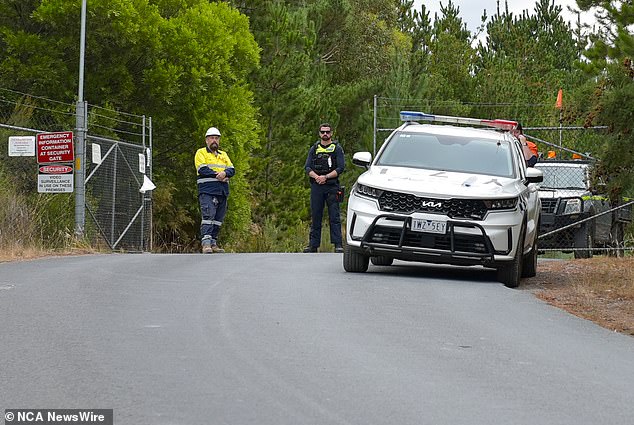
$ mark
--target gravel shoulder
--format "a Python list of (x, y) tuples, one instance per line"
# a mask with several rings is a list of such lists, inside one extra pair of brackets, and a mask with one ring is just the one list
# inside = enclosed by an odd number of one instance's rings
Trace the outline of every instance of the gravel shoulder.
[(523, 281), (524, 287), (533, 291), (537, 297), (552, 305), (565, 310), (575, 315), (592, 321), (610, 330), (634, 336), (634, 257), (616, 258), (602, 256), (589, 259), (561, 260), (540, 259), (536, 276)]

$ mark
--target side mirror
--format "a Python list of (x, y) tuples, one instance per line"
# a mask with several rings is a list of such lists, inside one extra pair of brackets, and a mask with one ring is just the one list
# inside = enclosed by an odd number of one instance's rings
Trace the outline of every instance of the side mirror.
[(357, 152), (353, 155), (352, 162), (353, 164), (367, 169), (372, 161), (372, 156), (370, 152)]
[(534, 183), (539, 183), (543, 182), (543, 172), (540, 170), (532, 167), (528, 167), (526, 170), (527, 180), (529, 184)]

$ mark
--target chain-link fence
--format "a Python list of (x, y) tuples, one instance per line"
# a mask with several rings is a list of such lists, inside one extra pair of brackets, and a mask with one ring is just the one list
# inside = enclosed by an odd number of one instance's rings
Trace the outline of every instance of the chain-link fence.
[(634, 241), (629, 231), (632, 218), (632, 201), (626, 198), (615, 201), (606, 196), (604, 183), (593, 174), (593, 167), (597, 159), (594, 154), (606, 127), (586, 127), (582, 125), (562, 125), (562, 110), (555, 108), (555, 104), (523, 104), (505, 103), (487, 104), (431, 101), (423, 99), (403, 99), (385, 98), (376, 96), (374, 100), (374, 142), (372, 147), (373, 155), (377, 152), (386, 137), (400, 125), (399, 111), (407, 110), (424, 112), (432, 114), (490, 119), (508, 119), (522, 122), (525, 136), (538, 146), (539, 160), (535, 167), (543, 171), (545, 180), (540, 186), (539, 194), (542, 204), (539, 244), (540, 251), (561, 251), (574, 254), (575, 258), (587, 258), (595, 254), (606, 253), (619, 256), (628, 250), (634, 250)]
[[(152, 132), (151, 119), (95, 106), (89, 104), (86, 109), (87, 119), (85, 157), (79, 161), (80, 167), (85, 167), (85, 213), (86, 220), (83, 235), (93, 246), (125, 251), (146, 251), (152, 249), (152, 203), (151, 190), (145, 191), (144, 183), (152, 179)], [(8, 156), (9, 136), (33, 136), (44, 133), (75, 130), (76, 122), (76, 105), (34, 96), (7, 89), (0, 88), (0, 134), (3, 141), (0, 151), (0, 172), (4, 173), (3, 183), (10, 182), (14, 185), (12, 195), (6, 194), (8, 198), (19, 199), (24, 208), (4, 208), (0, 217), (3, 229), (15, 229), (19, 226), (32, 228), (30, 233), (47, 240), (47, 235), (55, 235), (70, 239), (76, 227), (75, 203), (78, 198), (72, 193), (38, 193), (38, 165), (35, 156)], [(17, 234), (12, 235), (6, 230), (0, 236), (5, 239), (20, 238)], [(42, 215), (36, 214), (26, 204), (39, 206)], [(50, 243), (59, 245), (59, 240), (55, 238)], [(28, 234), (29, 230), (23, 230), (20, 235)], [(68, 166), (74, 166), (76, 172), (77, 161)], [(31, 210), (25, 215), (22, 210)]]

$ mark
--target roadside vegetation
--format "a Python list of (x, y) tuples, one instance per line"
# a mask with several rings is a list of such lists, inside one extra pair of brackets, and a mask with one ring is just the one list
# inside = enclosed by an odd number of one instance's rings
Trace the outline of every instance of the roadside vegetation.
[[(84, 98), (116, 116), (118, 111), (152, 117), (153, 127), (153, 230), (155, 252), (197, 252), (199, 221), (193, 154), (203, 143), (204, 130), (213, 125), (222, 130), (224, 146), (239, 172), (232, 182), (228, 213), (219, 243), (236, 252), (297, 252), (306, 244), (309, 224), (309, 187), (302, 166), (321, 122), (330, 122), (349, 162), (354, 151), (374, 151), (373, 123), (375, 111), (381, 128), (395, 127), (399, 109), (412, 109), (447, 115), (515, 119), (526, 128), (568, 126), (583, 128), (601, 126), (602, 130), (567, 132), (562, 146), (600, 158), (596, 178), (606, 183), (610, 199), (634, 198), (634, 134), (631, 130), (631, 108), (634, 98), (634, 43), (631, 6), (623, 1), (577, 0), (577, 6), (585, 11), (594, 6), (601, 16), (595, 29), (563, 21), (560, 8), (550, 0), (535, 0), (520, 16), (507, 12), (502, 1), (497, 10), (487, 10), (482, 26), (474, 33), (468, 31), (458, 8), (449, 0), (435, 20), (424, 6), (415, 11), (412, 0), (320, 0), (308, 2), (253, 0), (211, 2), (207, 0), (140, 0), (132, 2), (89, 0)], [(67, 105), (74, 105), (78, 90), (80, 0), (0, 0), (0, 124), (52, 131), (73, 126), (74, 118)], [(35, 164), (27, 158), (8, 157), (6, 138), (14, 133), (0, 128), (0, 248), (4, 259), (23, 258), (50, 252), (81, 252), (101, 249), (74, 237), (72, 195), (37, 195)], [(631, 275), (627, 271), (631, 258), (622, 259), (545, 262), (542, 285), (554, 288), (576, 269), (589, 268), (568, 287), (578, 288), (577, 302), (610, 294), (631, 304)], [(349, 190), (361, 170), (348, 163), (341, 180)], [(59, 102), (57, 114), (45, 108), (35, 109), (44, 98)], [(558, 90), (564, 90), (561, 109), (554, 108)], [(560, 136), (556, 131), (539, 136), (552, 141)], [(620, 273), (615, 275), (603, 264), (612, 264)], [(376, 133), (378, 147), (387, 133)], [(553, 146), (537, 143), (543, 153)], [(593, 284), (618, 286), (604, 289)]]
[[(84, 99), (116, 116), (118, 111), (152, 117), (153, 129), (153, 224), (155, 249), (164, 252), (193, 252), (199, 249), (197, 238), (199, 218), (192, 154), (203, 144), (204, 130), (213, 124), (223, 132), (222, 146), (229, 153), (238, 172), (232, 183), (232, 192), (220, 242), (244, 250), (294, 250), (296, 229), (309, 226), (309, 186), (302, 166), (320, 123), (330, 121), (349, 162), (354, 151), (374, 151), (374, 99), (376, 95), (378, 127), (396, 127), (399, 109), (415, 109), (438, 114), (519, 120), (525, 127), (608, 126), (608, 131), (566, 132), (565, 146), (605, 160), (599, 169), (613, 197), (634, 196), (634, 177), (627, 171), (634, 160), (628, 108), (634, 89), (632, 81), (630, 15), (619, 7), (606, 9), (601, 1), (579, 1), (579, 7), (597, 6), (604, 16), (598, 28), (586, 28), (562, 20), (561, 9), (550, 0), (536, 0), (521, 14), (508, 13), (502, 3), (497, 10), (487, 10), (482, 27), (473, 33), (466, 28), (459, 7), (448, 1), (436, 18), (423, 5), (416, 11), (411, 0), (323, 0), (303, 2), (259, 0), (212, 2), (205, 0), (142, 0), (133, 2), (89, 1), (87, 30)], [(22, 98), (0, 103), (0, 123), (50, 130), (73, 126), (72, 110), (78, 90), (79, 30), (80, 0), (0, 0), (0, 92), (5, 89)], [(34, 109), (43, 98), (61, 102), (59, 116)], [(32, 192), (33, 166), (23, 170), (16, 189)], [(12, 176), (15, 158), (7, 158), (6, 143), (0, 143), (0, 167)], [(341, 180), (349, 189), (361, 170), (348, 163)], [(564, 92), (561, 110), (554, 107), (559, 89)], [(553, 131), (539, 136), (552, 141), (560, 136)], [(375, 134), (378, 148), (387, 132)]]
[(74, 235), (74, 225), (73, 216), (67, 212), (72, 210), (72, 198), (66, 195), (47, 196), (35, 193), (28, 196), (15, 190), (15, 182), (0, 171), (0, 226), (0, 261), (10, 261), (40, 257), (57, 253), (64, 254), (94, 251), (89, 244), (78, 240)]
[(604, 257), (594, 257), (590, 259), (572, 260), (552, 260), (539, 262), (537, 277), (526, 279), (525, 283), (530, 288), (536, 287), (538, 297), (553, 305), (585, 319), (591, 320), (608, 329), (634, 336), (634, 257), (630, 255), (624, 258)]

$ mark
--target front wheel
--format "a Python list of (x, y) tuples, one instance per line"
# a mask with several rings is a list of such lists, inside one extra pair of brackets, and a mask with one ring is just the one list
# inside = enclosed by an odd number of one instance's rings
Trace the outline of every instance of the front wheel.
[(362, 273), (367, 271), (369, 264), (369, 256), (365, 255), (354, 250), (346, 243), (344, 247), (343, 260), (343, 267), (346, 272), (351, 272)]
[(520, 283), (520, 279), (522, 275), (523, 251), (525, 236), (525, 228), (522, 228), (518, 242), (515, 255), (512, 261), (499, 267), (497, 271), (497, 280), (509, 288), (517, 288)]
[(531, 251), (527, 254), (523, 256), (522, 272), (521, 277), (532, 277), (536, 276), (537, 272), (537, 259), (538, 255), (537, 240), (537, 235), (535, 235)]
[(574, 258), (579, 259), (592, 258), (593, 254), (593, 234), (592, 227), (589, 222), (585, 222), (581, 227), (574, 235), (574, 247), (578, 249), (574, 251)]

